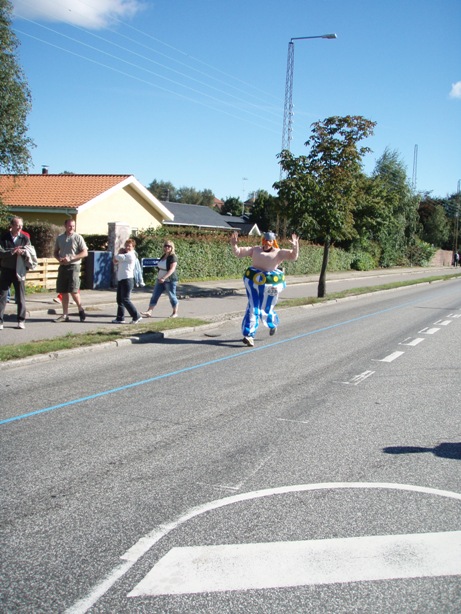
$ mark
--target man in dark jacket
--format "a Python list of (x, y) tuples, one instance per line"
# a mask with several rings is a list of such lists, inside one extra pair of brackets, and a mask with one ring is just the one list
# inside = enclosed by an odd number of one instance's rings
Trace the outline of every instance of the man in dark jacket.
[(21, 329), (25, 328), (26, 311), (25, 294), (25, 282), (17, 276), (16, 270), (17, 264), (17, 259), (25, 255), (25, 246), (30, 245), (30, 239), (22, 233), (23, 221), (21, 217), (12, 217), (9, 230), (0, 237), (0, 330), (3, 330), (3, 320), (9, 287), (13, 284), (17, 301), (17, 315), (18, 323), (17, 328)]

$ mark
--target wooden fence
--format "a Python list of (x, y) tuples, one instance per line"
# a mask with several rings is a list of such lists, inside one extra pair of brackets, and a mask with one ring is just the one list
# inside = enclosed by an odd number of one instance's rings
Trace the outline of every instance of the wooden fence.
[[(26, 280), (26, 285), (34, 286), (49, 289), (55, 289), (59, 262), (54, 258), (38, 258), (38, 265), (34, 270), (27, 273)], [(81, 279), (85, 277), (84, 264), (81, 270)]]

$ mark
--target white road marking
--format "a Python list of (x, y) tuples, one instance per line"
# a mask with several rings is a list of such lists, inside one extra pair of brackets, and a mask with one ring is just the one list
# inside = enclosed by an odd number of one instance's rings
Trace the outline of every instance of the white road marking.
[(395, 579), (461, 575), (461, 530), (443, 533), (372, 536), (303, 541), (258, 543), (174, 548), (168, 552), (130, 593), (127, 597), (151, 596), (224, 591), (248, 590)]
[(448, 318), (449, 317), (454, 318), (461, 318), (461, 314), (459, 313), (455, 314), (449, 314)]
[(309, 424), (309, 422), (307, 421), (297, 420), (282, 418), (277, 418), (277, 420), (282, 421), (292, 422), (304, 424)]
[(396, 351), (382, 359), (373, 359), (381, 362), (391, 362), (397, 358), (404, 354), (404, 352), (402, 351)]
[(355, 376), (350, 380), (349, 381), (341, 382), (342, 384), (351, 385), (357, 385), (375, 373), (375, 371), (373, 371), (367, 370)]
[(425, 328), (417, 332), (419, 332), (419, 334), (433, 334), (439, 331), (441, 329), (437, 328)]
[(444, 321), (438, 320), (440, 321), (434, 322), (435, 325), (442, 326), (446, 326), (450, 324), (451, 322), (451, 320), (442, 320)]
[(169, 522), (159, 525), (142, 537), (128, 550), (120, 557), (124, 562), (109, 571), (105, 578), (91, 588), (87, 595), (78, 600), (66, 610), (64, 614), (84, 614), (99, 601), (116, 583), (121, 578), (153, 547), (166, 536), (190, 520), (203, 514), (235, 504), (260, 498), (303, 492), (313, 492), (321, 490), (342, 490), (357, 489), (361, 490), (372, 489), (409, 492), (414, 492), (451, 499), (461, 502), (461, 493), (421, 486), (382, 482), (326, 482), (328, 483), (303, 484), (279, 487), (243, 493), (205, 503), (189, 509), (184, 514)]
[(424, 341), (424, 338), (416, 338), (409, 342), (408, 343), (406, 339), (404, 342), (399, 343), (399, 345), (415, 346), (419, 344), (420, 342)]

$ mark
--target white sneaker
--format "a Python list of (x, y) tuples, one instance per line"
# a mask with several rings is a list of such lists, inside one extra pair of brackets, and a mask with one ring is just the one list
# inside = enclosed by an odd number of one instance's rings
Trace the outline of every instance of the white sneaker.
[(17, 328), (20, 329), (25, 329), (25, 323), (23, 321), (19, 321), (21, 322), (18, 322)]
[(3, 328), (3, 324), (0, 324), (0, 330), (3, 330), (4, 326)]
[(137, 318), (139, 319), (134, 319), (134, 317), (131, 321), (131, 324), (136, 324), (142, 321), (142, 317)]
[(250, 347), (254, 347), (254, 339), (251, 337), (244, 337), (243, 340), (243, 344)]
[(126, 322), (125, 320), (121, 320), (116, 319), (112, 320), (112, 323), (117, 324), (125, 324)]

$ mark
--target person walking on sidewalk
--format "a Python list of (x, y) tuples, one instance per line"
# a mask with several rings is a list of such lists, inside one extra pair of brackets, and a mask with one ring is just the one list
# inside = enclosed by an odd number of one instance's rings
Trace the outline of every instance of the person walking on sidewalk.
[(248, 299), (248, 303), (242, 323), (243, 343), (248, 346), (254, 346), (254, 339), (260, 320), (268, 327), (271, 336), (275, 334), (279, 321), (278, 316), (274, 310), (279, 294), (286, 286), (284, 273), (278, 268), (284, 260), (297, 261), (299, 253), (299, 242), (296, 234), (292, 234), (292, 249), (280, 249), (277, 243), (275, 234), (271, 232), (264, 233), (262, 239), (262, 246), (246, 247), (238, 247), (238, 233), (234, 232), (231, 237), (231, 244), (234, 255), (239, 258), (252, 257), (252, 265), (245, 272), (243, 279)]
[(30, 247), (30, 240), (29, 236), (22, 233), (23, 220), (19, 217), (12, 217), (10, 224), (10, 229), (0, 237), (0, 330), (3, 330), (3, 321), (10, 285), (14, 286), (17, 305), (17, 329), (25, 329), (26, 310), (25, 293), (25, 278), (17, 275), (18, 259), (25, 257), (27, 248)]
[(54, 256), (59, 262), (57, 282), (56, 289), (57, 293), (62, 295), (62, 303), (63, 313), (55, 322), (70, 322), (68, 312), (70, 295), (71, 295), (78, 308), (79, 317), (81, 322), (85, 321), (86, 315), (82, 305), (79, 291), (80, 285), (80, 274), (81, 262), (88, 254), (88, 250), (83, 237), (75, 232), (76, 225), (74, 219), (67, 219), (64, 224), (65, 228), (65, 232), (56, 238), (54, 252)]
[(178, 300), (176, 294), (176, 289), (178, 278), (176, 271), (178, 260), (175, 251), (175, 247), (173, 241), (165, 241), (163, 248), (163, 253), (157, 264), (158, 274), (152, 295), (150, 299), (148, 310), (140, 313), (144, 317), (152, 318), (152, 312), (164, 291), (167, 292), (173, 311), (170, 317), (176, 318), (178, 314)]
[(114, 263), (117, 267), (117, 316), (112, 323), (121, 324), (125, 324), (125, 308), (132, 318), (131, 324), (135, 324), (141, 321), (142, 317), (131, 300), (131, 294), (134, 284), (134, 275), (137, 258), (135, 250), (135, 242), (132, 238), (125, 241), (125, 247), (120, 249), (118, 253), (113, 259)]
[[(7, 299), (6, 303), (10, 303), (11, 297), (11, 286), (8, 290)], [(22, 229), (21, 227), (21, 234), (25, 236), (30, 239), (30, 234)], [(15, 303), (18, 304), (19, 299), (17, 295), (15, 297)]]

